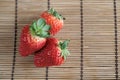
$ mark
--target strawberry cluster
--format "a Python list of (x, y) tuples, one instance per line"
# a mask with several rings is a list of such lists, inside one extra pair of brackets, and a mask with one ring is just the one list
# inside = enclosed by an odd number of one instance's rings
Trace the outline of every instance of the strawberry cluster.
[(56, 34), (62, 29), (63, 25), (63, 19), (64, 19), (62, 15), (58, 13), (55, 9), (51, 8), (50, 10), (46, 11), (45, 11), (41, 14), (39, 19), (35, 21), (30, 25), (25, 25), (22, 30), (21, 33), (20, 39), (19, 50), (20, 55), (25, 57), (29, 55), (34, 54), (34, 63), (36, 67), (42, 67), (55, 66), (60, 65), (65, 61), (66, 57), (70, 54), (67, 48), (69, 41), (70, 40), (60, 41), (57, 39), (53, 37)]

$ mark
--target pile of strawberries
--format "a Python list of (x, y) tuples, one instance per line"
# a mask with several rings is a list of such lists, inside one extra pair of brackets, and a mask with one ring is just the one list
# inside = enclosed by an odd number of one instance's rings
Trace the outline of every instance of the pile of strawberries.
[(55, 66), (60, 65), (65, 61), (66, 57), (70, 54), (67, 48), (69, 41), (70, 40), (60, 41), (52, 36), (54, 36), (54, 35), (60, 31), (63, 26), (63, 21), (64, 19), (61, 14), (60, 14), (55, 10), (52, 8), (47, 11), (45, 11), (41, 14), (39, 19), (35, 21), (30, 25), (28, 25), (24, 26), (21, 33), (20, 40), (19, 51), (20, 55), (25, 57), (29, 55), (34, 54), (34, 63), (36, 67), (42, 67)]

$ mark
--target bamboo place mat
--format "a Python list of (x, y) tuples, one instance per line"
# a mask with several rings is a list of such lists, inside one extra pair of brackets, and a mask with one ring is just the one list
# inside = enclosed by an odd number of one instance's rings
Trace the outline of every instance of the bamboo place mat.
[[(120, 25), (120, 0), (0, 0), (0, 80), (120, 80)], [(19, 42), (20, 32), (22, 28), (25, 24), (29, 24), (34, 20), (38, 19), (42, 11), (46, 10), (51, 7), (52, 7), (56, 9), (59, 13), (64, 14), (62, 15), (66, 17), (64, 28), (56, 35), (57, 38), (62, 40), (69, 39), (71, 40), (69, 47), (71, 53), (64, 65), (45, 68), (36, 68), (33, 64), (33, 55), (30, 56), (25, 58), (20, 56), (18, 52), (18, 48)]]

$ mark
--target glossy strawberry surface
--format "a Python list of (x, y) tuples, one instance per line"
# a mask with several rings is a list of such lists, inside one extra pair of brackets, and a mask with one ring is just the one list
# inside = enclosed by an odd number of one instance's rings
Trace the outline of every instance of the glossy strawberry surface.
[[(49, 26), (50, 24), (50, 34), (53, 35), (57, 34), (62, 28), (63, 26), (63, 18), (61, 18), (62, 16), (57, 17), (57, 16), (54, 15), (53, 13), (52, 15), (52, 11), (50, 14), (50, 11), (46, 11), (42, 13), (40, 17), (45, 19), (46, 22)], [(56, 15), (59, 15), (57, 12), (56, 13)], [(53, 12), (54, 13), (56, 11)], [(60, 18), (59, 18), (59, 17), (60, 17)]]
[(21, 34), (20, 39), (19, 51), (22, 57), (23, 56), (27, 56), (42, 48), (45, 44), (46, 42), (46, 38), (42, 38), (41, 36), (41, 38), (37, 36), (33, 36), (30, 32), (28, 24), (27, 26), (25, 26), (22, 30)]
[(65, 59), (61, 53), (62, 53), (62, 50), (59, 45), (59, 41), (55, 38), (48, 38), (46, 44), (44, 48), (38, 52), (36, 54), (34, 57), (34, 63), (36, 67), (41, 67), (56, 66), (61, 65), (63, 63)]
[(27, 56), (39, 50), (44, 46), (46, 42), (46, 38), (49, 37), (49, 32), (48, 32), (50, 28), (50, 26), (46, 24), (45, 20), (43, 19), (39, 19), (35, 21), (29, 26), (29, 25), (24, 26), (21, 32), (20, 41), (19, 48), (19, 52), (21, 55), (22, 56)]

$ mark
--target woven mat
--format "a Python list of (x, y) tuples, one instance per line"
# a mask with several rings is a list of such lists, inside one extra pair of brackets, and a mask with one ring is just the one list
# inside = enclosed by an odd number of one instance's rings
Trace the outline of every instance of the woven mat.
[[(120, 0), (47, 0), (0, 0), (0, 80), (120, 80), (120, 44)], [(20, 32), (24, 24), (29, 24), (34, 20), (38, 19), (39, 16), (42, 11), (46, 10), (51, 7), (52, 7), (56, 9), (59, 13), (64, 14), (62, 15), (66, 17), (64, 28), (56, 35), (57, 38), (62, 40), (69, 39), (71, 40), (69, 47), (71, 53), (64, 65), (45, 68), (36, 68), (33, 64), (33, 55), (32, 55), (28, 57), (24, 58), (19, 55), (18, 50)]]

